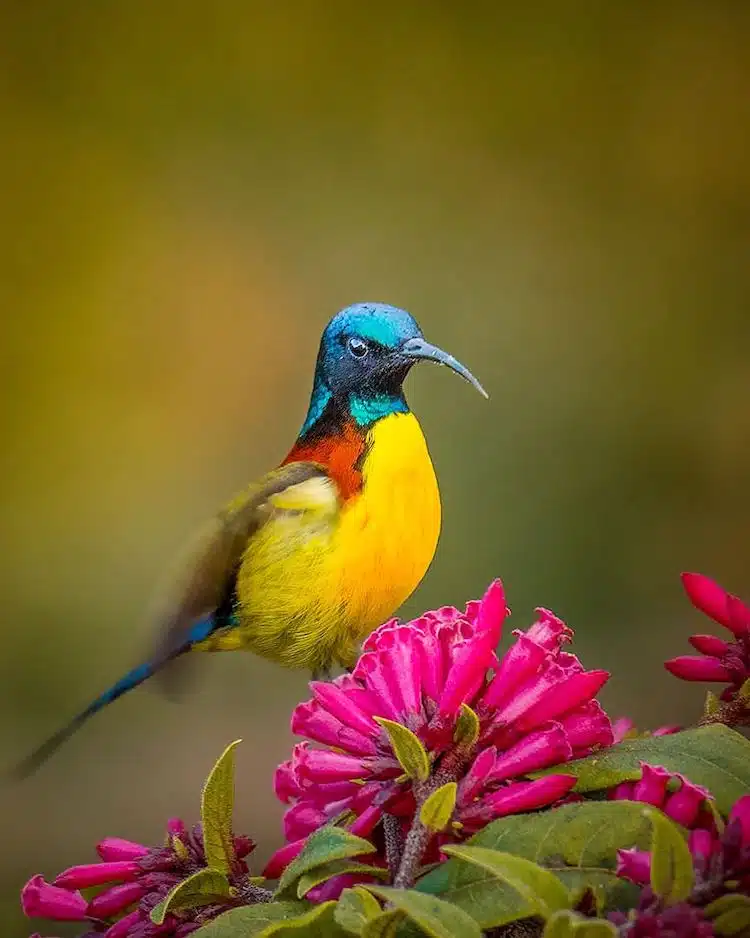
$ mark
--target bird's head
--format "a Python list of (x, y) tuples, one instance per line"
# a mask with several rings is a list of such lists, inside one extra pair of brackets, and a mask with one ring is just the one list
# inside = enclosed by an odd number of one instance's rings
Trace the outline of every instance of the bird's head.
[(330, 320), (323, 333), (317, 362), (315, 388), (310, 411), (319, 410), (331, 398), (348, 402), (355, 420), (365, 424), (380, 411), (404, 409), (402, 385), (412, 366), (419, 361), (429, 361), (447, 366), (465, 379), (486, 397), (486, 393), (471, 372), (452, 356), (426, 341), (415, 319), (407, 311), (382, 303), (359, 303), (341, 310)]
[(452, 356), (426, 341), (416, 321), (407, 311), (381, 303), (359, 303), (343, 309), (332, 318), (323, 333), (317, 364), (318, 374), (333, 394), (400, 393), (403, 382), (411, 367), (418, 361), (430, 361), (445, 365), (470, 382), (486, 397), (486, 394), (477, 380), (465, 367)]

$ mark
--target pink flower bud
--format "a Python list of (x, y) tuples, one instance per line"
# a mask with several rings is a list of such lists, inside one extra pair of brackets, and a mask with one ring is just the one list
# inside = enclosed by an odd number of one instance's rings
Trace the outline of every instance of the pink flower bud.
[(114, 837), (110, 837), (102, 840), (96, 846), (96, 851), (103, 861), (108, 862), (114, 862), (131, 860), (135, 860), (148, 854), (149, 850), (146, 846), (125, 839)]
[(722, 682), (728, 682), (732, 680), (732, 676), (726, 667), (716, 658), (686, 655), (676, 657), (665, 662), (665, 668), (674, 675), (684, 680), (693, 681)]
[(134, 860), (80, 865), (69, 868), (58, 875), (54, 881), (54, 885), (69, 889), (81, 889), (116, 882), (126, 882), (131, 881), (137, 877), (140, 871), (139, 865)]
[(111, 887), (98, 895), (92, 900), (89, 906), (89, 912), (92, 917), (106, 919), (123, 911), (143, 897), (145, 890), (141, 883), (134, 882)]
[(21, 894), (21, 902), (24, 913), (30, 917), (38, 917), (47, 918), (57, 921), (84, 921), (87, 916), (88, 904), (79, 891), (71, 891), (47, 883), (41, 875), (36, 875), (29, 880), (24, 887)]

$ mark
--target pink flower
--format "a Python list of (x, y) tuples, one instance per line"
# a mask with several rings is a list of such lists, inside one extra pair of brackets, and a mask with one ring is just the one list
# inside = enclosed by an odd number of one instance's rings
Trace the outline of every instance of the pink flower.
[[(50, 885), (39, 875), (33, 877), (22, 890), (21, 900), (24, 913), (30, 917), (40, 917), (58, 921), (88, 921), (90, 927), (83, 938), (184, 938), (198, 928), (202, 922), (219, 914), (226, 906), (216, 905), (170, 916), (159, 927), (151, 922), (150, 912), (172, 888), (191, 874), (207, 866), (200, 827), (189, 831), (182, 821), (173, 820), (168, 823), (167, 841), (164, 846), (152, 848), (117, 838), (106, 838), (95, 847), (103, 862), (75, 866), (61, 872)], [(234, 837), (236, 863), (229, 879), (240, 897), (248, 876), (248, 869), (244, 859), (255, 846), (249, 838)], [(80, 889), (106, 886), (88, 902), (80, 893)]]
[(21, 894), (21, 902), (24, 913), (30, 917), (39, 917), (48, 918), (58, 921), (86, 921), (88, 904), (79, 891), (70, 891), (47, 883), (41, 875), (35, 875), (25, 885)]
[[(277, 877), (311, 832), (346, 813), (350, 830), (366, 838), (378, 828), (385, 814), (410, 820), (431, 786), (457, 781), (456, 803), (442, 841), (472, 833), (497, 817), (544, 808), (568, 794), (576, 779), (564, 773), (528, 780), (531, 773), (587, 754), (614, 741), (609, 719), (594, 698), (609, 676), (606, 671), (585, 671), (577, 657), (561, 650), (574, 633), (548, 610), (537, 609), (538, 619), (526, 632), (515, 631), (516, 641), (499, 661), (495, 653), (507, 612), (502, 584), (495, 580), (480, 602), (470, 602), (463, 612), (446, 606), (403, 625), (392, 619), (369, 636), (354, 671), (329, 683), (311, 682), (312, 698), (297, 707), (292, 718), (293, 731), (308, 740), (295, 745), (291, 759), (277, 769), (275, 789), (280, 799), (289, 805), (284, 821), (288, 844), (269, 861), (265, 875)], [(380, 718), (400, 724), (416, 736), (428, 757), (429, 779), (408, 778)], [(474, 722), (476, 734), (462, 736)]]
[(699, 634), (691, 636), (690, 642), (700, 654), (679, 656), (665, 662), (665, 667), (674, 675), (684, 680), (724, 683), (728, 685), (721, 694), (722, 701), (733, 701), (745, 681), (750, 680), (750, 607), (707, 577), (694, 573), (684, 573), (682, 577), (683, 585), (693, 605), (732, 633), (732, 639), (724, 640), (712, 635)]
[[(654, 805), (689, 831), (688, 845), (693, 858), (695, 881), (693, 893), (688, 901), (692, 907), (704, 907), (720, 896), (735, 892), (750, 896), (750, 795), (743, 796), (734, 804), (723, 832), (717, 830), (713, 815), (708, 811), (705, 803), (711, 794), (680, 775), (671, 774), (662, 768), (644, 764), (641, 780), (621, 784), (608, 794), (610, 798), (640, 801)], [(650, 878), (651, 857), (648, 851), (627, 849), (618, 851), (617, 875), (641, 885), (648, 885)], [(649, 892), (644, 892), (646, 906), (655, 899)]]
[[(636, 801), (652, 805), (683, 826), (689, 829), (703, 829), (707, 832), (715, 830), (713, 818), (706, 806), (711, 797), (708, 790), (691, 782), (683, 775), (670, 772), (662, 767), (641, 763), (642, 773), (640, 780), (623, 782), (608, 792), (608, 799)], [(626, 849), (618, 851), (618, 875), (641, 884), (648, 884), (650, 873), (650, 855), (648, 851)]]

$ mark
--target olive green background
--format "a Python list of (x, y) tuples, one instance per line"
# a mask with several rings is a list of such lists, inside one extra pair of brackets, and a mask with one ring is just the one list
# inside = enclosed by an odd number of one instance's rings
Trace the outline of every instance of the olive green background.
[[(145, 611), (164, 567), (194, 527), (230, 495), (284, 456), (304, 416), (320, 329), (338, 307), (369, 298), (405, 306), (420, 320), (427, 337), (459, 357), (490, 390), (487, 403), (449, 372), (424, 365), (408, 379), (408, 396), (426, 431), (445, 500), (443, 537), (433, 567), (405, 612), (479, 596), (492, 576), (504, 577), (517, 626), (529, 624), (534, 605), (550, 606), (578, 630), (575, 648), (587, 666), (614, 670), (602, 699), (613, 714), (630, 713), (643, 725), (695, 719), (703, 693), (666, 675), (661, 660), (686, 651), (689, 631), (710, 630), (681, 594), (679, 571), (696, 568), (749, 596), (750, 446), (750, 225), (750, 5), (726, 2), (349, 3), (7, 1), (0, 7), (0, 309), (2, 622), (0, 760), (9, 765), (145, 654), (151, 637)], [(17, 913), (17, 890), (28, 875), (93, 859), (93, 842), (109, 833), (158, 842), (169, 814), (196, 820), (201, 780), (225, 743), (239, 736), (237, 828), (258, 838), (257, 866), (280, 841), (280, 815), (271, 790), (272, 769), (290, 752), (290, 709), (306, 695), (305, 678), (237, 654), (198, 660), (195, 689), (178, 705), (143, 689), (99, 716), (27, 784), (0, 790), (1, 935), (16, 938), (33, 930)]]

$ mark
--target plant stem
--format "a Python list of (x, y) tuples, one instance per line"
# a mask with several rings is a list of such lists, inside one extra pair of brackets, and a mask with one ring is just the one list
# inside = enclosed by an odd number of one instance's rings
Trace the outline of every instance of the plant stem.
[(255, 884), (247, 883), (241, 887), (241, 896), (244, 902), (250, 904), (271, 902), (273, 899), (273, 892)]
[[(409, 888), (414, 884), (426, 849), (433, 834), (422, 823), (419, 818), (419, 808), (418, 808), (405, 842), (400, 864), (393, 883), (396, 888)], [(420, 803), (425, 799), (420, 799)]]
[(404, 839), (399, 820), (392, 815), (385, 813), (383, 820), (383, 825), (387, 865), (391, 875), (391, 879), (394, 880), (398, 872), (401, 862), (404, 850)]

